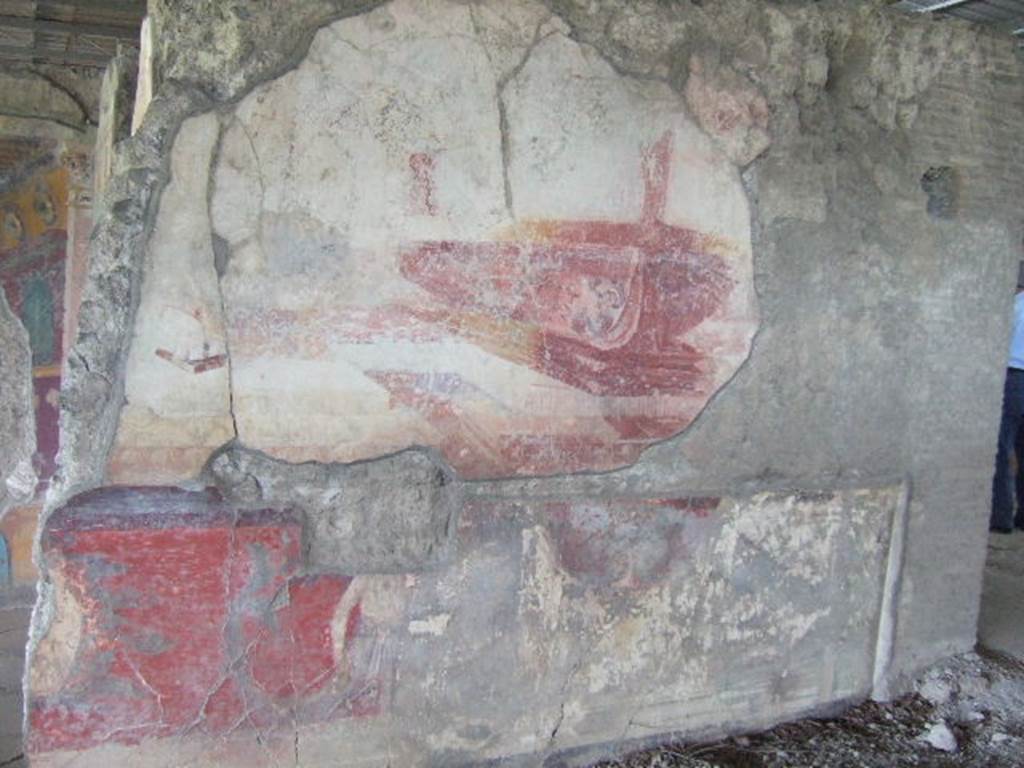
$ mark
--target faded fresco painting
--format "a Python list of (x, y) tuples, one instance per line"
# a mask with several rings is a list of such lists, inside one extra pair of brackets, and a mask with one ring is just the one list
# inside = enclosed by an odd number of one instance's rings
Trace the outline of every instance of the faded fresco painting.
[(521, 58), (493, 56), (474, 41), (479, 29), (505, 22), (446, 4), (442, 20), (412, 2), (388, 7), (389, 24), (361, 19), (323, 31), (298, 69), (252, 93), (229, 116), (195, 118), (185, 124), (174, 147), (174, 175), (150, 245), (151, 264), (128, 368), (127, 399), (110, 474), (120, 482), (165, 482), (196, 475), (211, 451), (232, 437), (286, 461), (354, 461), (420, 445), (437, 447), (463, 478), (525, 476), (617, 468), (634, 462), (645, 448), (686, 428), (746, 358), (757, 323), (747, 199), (736, 169), (662, 84), (627, 81), (541, 16), (536, 43)]
[(59, 393), (64, 316), (63, 307), (66, 249), (67, 172), (62, 166), (34, 175), (0, 198), (4, 219), (0, 260), (0, 278), (9, 304), (28, 332), (32, 354), (37, 434), (36, 471), (43, 485), (54, 472), (57, 446), (57, 397)]

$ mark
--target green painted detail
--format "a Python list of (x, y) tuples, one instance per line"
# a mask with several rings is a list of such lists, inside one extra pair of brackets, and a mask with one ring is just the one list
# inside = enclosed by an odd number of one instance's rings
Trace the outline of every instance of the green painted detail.
[(0, 534), (0, 588), (8, 587), (11, 583), (11, 568), (10, 551), (6, 539), (3, 534)]
[(32, 353), (33, 366), (49, 365), (55, 363), (54, 298), (46, 279), (34, 275), (24, 283), (21, 313), (21, 319), (29, 335), (30, 346)]

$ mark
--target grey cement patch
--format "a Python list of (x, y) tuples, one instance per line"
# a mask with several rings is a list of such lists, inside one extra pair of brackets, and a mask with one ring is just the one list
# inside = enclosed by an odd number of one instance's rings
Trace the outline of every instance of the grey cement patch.
[(305, 513), (304, 552), (309, 568), (350, 574), (412, 573), (439, 566), (448, 553), (461, 502), (461, 493), (452, 471), (433, 451), (410, 450), (372, 461), (349, 464), (290, 464), (238, 446), (229, 446), (209, 460), (208, 475), (225, 497), (246, 507), (288, 507), (301, 509)]

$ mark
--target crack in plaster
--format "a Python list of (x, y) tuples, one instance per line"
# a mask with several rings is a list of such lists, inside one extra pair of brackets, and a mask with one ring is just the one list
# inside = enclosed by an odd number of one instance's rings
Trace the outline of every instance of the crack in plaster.
[[(537, 23), (531, 41), (526, 47), (519, 60), (512, 68), (497, 78), (495, 98), (498, 114), (503, 183), (504, 200), (507, 213), (511, 219), (515, 218), (514, 198), (510, 176), (511, 154), (511, 138), (505, 98), (505, 92), (511, 81), (515, 79), (525, 67), (536, 48), (544, 41), (559, 32), (554, 30), (542, 35), (542, 29), (555, 17), (555, 13), (550, 13)], [(486, 57), (494, 64), (489, 50), (483, 41), (483, 29), (477, 17), (476, 8), (470, 7), (469, 16), (476, 35), (476, 41), (481, 47)]]
[[(591, 50), (621, 77), (646, 82), (655, 82), (665, 84), (675, 93), (681, 96), (676, 88), (672, 86), (670, 78), (654, 74), (631, 70), (615, 60), (606, 53), (595, 43), (584, 38), (577, 25), (556, 10), (552, 6), (552, 0), (539, 0), (551, 13), (553, 17), (557, 18), (569, 28), (570, 32), (566, 37), (578, 45), (583, 46)], [(615, 20), (614, 15), (606, 23), (602, 36), (610, 40), (610, 28)]]
[(558, 713), (549, 735), (546, 750), (550, 753), (555, 747), (557, 736), (564, 721), (568, 691), (573, 681), (587, 660), (593, 653), (600, 641), (599, 638), (593, 638), (587, 648), (580, 653), (575, 662), (566, 675), (559, 692), (559, 702)]
[[(239, 435), (234, 396), (234, 370), (228, 325), (228, 316), (223, 281), (230, 255), (230, 248), (226, 241), (217, 234), (214, 224), (213, 209), (213, 201), (215, 193), (215, 171), (219, 162), (224, 138), (227, 128), (223, 121), (219, 121), (217, 135), (210, 155), (206, 183), (206, 204), (205, 208), (216, 277), (216, 284), (224, 341), (225, 366), (227, 378), (228, 407), (234, 440), (238, 440)], [(251, 137), (243, 124), (242, 129), (252, 145)], [(260, 170), (260, 183), (263, 190), (262, 170)], [(259, 159), (253, 146), (253, 152), (259, 165)]]

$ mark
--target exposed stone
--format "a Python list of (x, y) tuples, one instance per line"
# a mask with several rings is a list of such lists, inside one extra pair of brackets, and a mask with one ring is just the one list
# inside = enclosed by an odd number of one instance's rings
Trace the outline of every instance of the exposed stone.
[(150, 119), (133, 139), (122, 143), (90, 243), (88, 280), (82, 295), (76, 343), (65, 362), (61, 401), (61, 441), (58, 482), (54, 489), (54, 500), (66, 499), (76, 491), (101, 484), (116, 431), (124, 392), (124, 369), (140, 292), (142, 260), (149, 229), (151, 210), (169, 176), (164, 163), (181, 122), (202, 100), (197, 94), (168, 85), (161, 94)]
[(948, 752), (955, 752), (958, 747), (956, 737), (945, 722), (933, 723), (921, 737), (921, 739), (937, 750)]
[(754, 85), (730, 68), (717, 66), (698, 55), (692, 55), (689, 62), (689, 76), (686, 82), (685, 92), (687, 103), (705, 132), (721, 144), (727, 156), (737, 165), (744, 166), (750, 163), (770, 146), (771, 138), (767, 131), (769, 116), (767, 102)]
[(410, 450), (369, 462), (345, 465), (311, 463), (290, 465), (253, 451), (233, 446), (214, 456), (209, 467), (211, 478), (228, 499), (248, 507), (274, 507), (291, 506), (304, 512), (304, 553), (308, 567), (346, 573), (409, 573), (436, 566), (446, 556), (462, 499), (452, 471), (430, 451)]
[(939, 677), (934, 677), (926, 680), (919, 686), (918, 691), (920, 695), (934, 705), (939, 706), (946, 704), (954, 693), (950, 682)]
[(154, 89), (159, 90), (163, 82), (173, 81), (197, 87), (216, 101), (230, 101), (244, 94), (256, 84), (279, 74), (303, 55), (313, 33), (320, 27), (336, 19), (360, 14), (383, 4), (383, 0), (253, 0), (245, 3), (225, 3), (220, 0), (156, 0), (148, 5), (154, 45)]
[(29, 500), (35, 491), (36, 477), (32, 464), (32, 458), (36, 447), (33, 405), (32, 356), (27, 332), (9, 307), (4, 291), (0, 289), (0, 436), (0, 518), (15, 504)]

